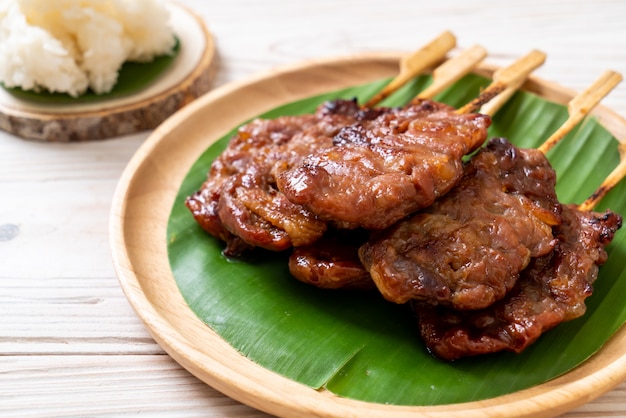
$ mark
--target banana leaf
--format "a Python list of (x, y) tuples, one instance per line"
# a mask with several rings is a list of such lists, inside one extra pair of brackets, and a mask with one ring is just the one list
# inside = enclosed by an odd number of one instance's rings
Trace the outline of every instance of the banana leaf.
[(123, 64), (118, 73), (118, 78), (112, 90), (108, 93), (98, 94), (89, 89), (85, 93), (78, 97), (73, 97), (67, 94), (57, 92), (25, 90), (18, 87), (7, 88), (2, 84), (3, 88), (12, 95), (22, 100), (43, 104), (54, 104), (61, 105), (66, 104), (89, 103), (123, 97), (137, 92), (145, 88), (155, 81), (175, 60), (180, 50), (180, 41), (177, 39), (171, 54), (167, 54), (155, 57), (151, 62), (134, 62), (128, 61)]
[[(626, 233), (619, 231), (609, 250), (609, 262), (602, 267), (585, 316), (558, 326), (521, 354), (504, 353), (449, 362), (440, 361), (429, 354), (420, 340), (414, 319), (406, 307), (385, 302), (378, 294), (322, 290), (303, 284), (289, 276), (286, 255), (259, 251), (245, 260), (229, 260), (222, 255), (223, 244), (201, 230), (183, 203), (185, 198), (199, 188), (213, 159), (223, 150), (235, 129), (199, 156), (181, 186), (168, 223), (168, 251), (170, 264), (181, 293), (195, 314), (241, 353), (266, 368), (313, 388), (324, 388), (340, 396), (371, 402), (401, 405), (439, 405), (482, 400), (518, 391), (545, 382), (571, 370), (594, 354), (626, 321), (626, 306), (621, 295), (626, 294), (626, 269), (621, 261), (626, 254)], [(579, 203), (592, 193), (619, 160), (616, 140), (594, 118), (588, 118), (547, 155), (558, 174), (558, 196), (563, 203)], [(504, 136), (519, 146), (536, 147), (567, 118), (567, 108), (525, 92), (517, 92), (494, 118), (489, 136)], [(388, 80), (381, 80), (371, 84), (353, 87), (288, 104), (259, 116), (266, 117), (313, 112), (318, 104), (332, 98), (357, 98), (362, 102), (379, 90)], [(435, 98), (456, 107), (464, 104), (488, 84), (488, 80), (470, 74)], [(421, 76), (387, 100), (383, 105), (402, 105), (429, 83), (429, 76)], [(601, 206), (626, 214), (626, 183), (622, 182), (603, 201)]]

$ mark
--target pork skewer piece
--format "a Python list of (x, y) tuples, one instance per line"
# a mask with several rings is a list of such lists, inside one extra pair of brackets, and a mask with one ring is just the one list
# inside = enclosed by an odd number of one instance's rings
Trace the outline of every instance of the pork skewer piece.
[[(555, 193), (556, 176), (544, 154), (538, 150), (516, 148), (503, 139), (493, 140), (466, 165), (464, 177), (454, 189), (422, 212), (377, 235), (360, 249), (360, 258), (386, 299), (398, 303), (420, 300), (462, 310), (482, 309), (503, 298), (514, 285), (520, 273), (532, 259), (550, 253), (557, 242), (552, 235), (552, 228), (561, 223), (560, 206)], [(581, 94), (585, 109), (591, 109), (598, 101), (597, 97)]]
[(231, 139), (226, 149), (213, 161), (206, 180), (197, 192), (187, 198), (186, 203), (199, 225), (210, 234), (226, 242), (225, 255), (238, 256), (252, 248), (259, 247), (274, 251), (282, 251), (294, 245), (304, 245), (321, 237), (327, 228), (326, 223), (306, 209), (290, 202), (276, 188), (272, 171), (275, 164), (286, 161), (296, 162), (318, 147), (324, 147), (332, 143), (332, 137), (342, 128), (361, 118), (376, 117), (376, 112), (363, 112), (355, 101), (336, 101), (323, 104), (314, 114), (295, 116), (284, 116), (274, 119), (256, 119), (242, 126)]
[(414, 53), (400, 60), (400, 72), (396, 77), (379, 92), (365, 103), (362, 107), (370, 108), (381, 102), (381, 101), (390, 96), (409, 81), (426, 70), (436, 65), (442, 61), (447, 53), (456, 46), (456, 38), (451, 32), (446, 31)]
[(605, 263), (608, 257), (606, 247), (613, 239), (615, 234), (622, 224), (622, 216), (608, 210), (603, 213), (595, 212), (590, 208), (572, 205), (563, 205), (561, 215), (564, 221), (553, 229), (557, 242), (553, 250), (547, 255), (533, 259), (505, 298), (486, 308), (474, 311), (460, 311), (417, 301), (412, 302), (412, 308), (416, 315), (421, 336), (429, 350), (438, 357), (449, 360), (504, 351), (521, 352), (534, 342), (544, 333), (562, 323), (582, 316), (586, 311), (585, 301), (593, 292), (593, 284), (597, 278), (600, 265)]
[[(304, 206), (323, 220), (339, 224), (346, 228), (384, 229), (408, 215), (428, 206), (451, 189), (462, 176), (462, 158), (484, 145), (491, 120), (488, 116), (470, 112), (476, 108), (476, 99), (458, 110), (436, 103), (422, 100), (414, 102), (407, 107), (385, 113), (376, 118), (345, 127), (334, 137), (332, 146), (313, 152), (296, 165), (284, 165), (276, 176), (278, 189), (293, 203)], [(484, 103), (506, 88), (509, 83), (516, 83), (543, 62), (544, 54), (534, 51), (510, 66), (496, 72), (497, 79), (480, 96), (480, 104)]]

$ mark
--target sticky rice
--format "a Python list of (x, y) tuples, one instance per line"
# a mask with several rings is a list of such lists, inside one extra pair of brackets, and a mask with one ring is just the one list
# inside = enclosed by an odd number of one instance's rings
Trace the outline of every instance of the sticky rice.
[(110, 92), (117, 80), (119, 70), (125, 61), (149, 62), (156, 56), (172, 53), (176, 40), (169, 23), (169, 13), (162, 1), (151, 0), (0, 0), (0, 81), (7, 87), (19, 87), (25, 90), (63, 92), (75, 97), (84, 93), (89, 88), (97, 94)]

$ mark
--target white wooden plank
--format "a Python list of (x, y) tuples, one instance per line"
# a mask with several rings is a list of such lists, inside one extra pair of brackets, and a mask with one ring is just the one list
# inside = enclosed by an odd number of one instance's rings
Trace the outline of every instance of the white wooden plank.
[(124, 296), (116, 278), (79, 277), (75, 278), (2, 278), (0, 290), (0, 354), (5, 355), (42, 354), (104, 354), (108, 353), (127, 354), (162, 354), (163, 350), (155, 343)]
[(108, 237), (108, 219), (111, 201), (118, 179), (108, 178), (89, 180), (70, 180), (11, 182), (0, 182), (0, 195), (10, 197), (6, 205), (0, 206), (0, 225), (9, 225), (17, 230), (13, 239), (1, 243), (3, 264), (0, 275), (18, 277), (113, 276)]
[(10, 357), (0, 362), (0, 416), (22, 417), (85, 416), (110, 416), (143, 414), (149, 416), (261, 417), (266, 415), (224, 396), (188, 373), (166, 355), (139, 356), (64, 356)]
[(149, 134), (147, 132), (130, 136), (97, 141), (65, 143), (50, 143), (22, 140), (5, 134), (0, 137), (0, 146), (3, 150), (0, 154), (0, 184), (9, 182), (14, 183), (42, 182), (51, 183), (72, 180), (80, 182), (111, 180), (117, 179), (130, 158)]
[(121, 172), (136, 149), (146, 137), (142, 134), (131, 137), (90, 143), (62, 144), (39, 143), (0, 136), (0, 194), (2, 198), (0, 206), (0, 227), (12, 228), (13, 234), (0, 241), (2, 264), (0, 276), (27, 277), (94, 276), (105, 277), (114, 275), (110, 256), (108, 236), (108, 225), (111, 202)]

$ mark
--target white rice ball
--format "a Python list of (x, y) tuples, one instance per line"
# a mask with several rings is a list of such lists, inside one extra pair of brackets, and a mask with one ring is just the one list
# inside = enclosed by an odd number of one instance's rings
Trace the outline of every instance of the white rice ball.
[(164, 4), (157, 0), (0, 0), (0, 80), (6, 87), (20, 87), (25, 90), (38, 90), (45, 89), (52, 92), (64, 92), (76, 97), (90, 88), (97, 93), (110, 92), (117, 80), (119, 69), (125, 61), (150, 61), (156, 56), (171, 53), (176, 41), (169, 24), (169, 14)]

